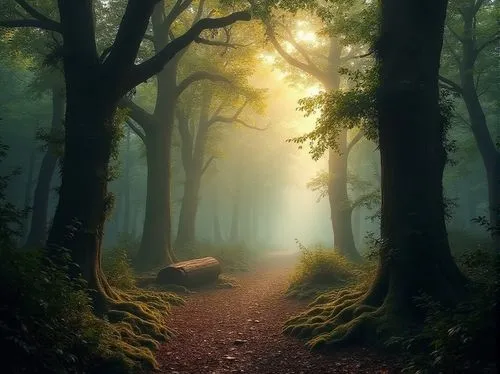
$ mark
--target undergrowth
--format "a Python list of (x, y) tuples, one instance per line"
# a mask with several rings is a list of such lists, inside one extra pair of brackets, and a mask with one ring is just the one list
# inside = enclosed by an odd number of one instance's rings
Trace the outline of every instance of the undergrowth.
[(411, 335), (399, 337), (393, 337), (387, 344), (401, 349), (407, 354), (407, 363), (406, 372), (417, 372), (422, 374), (455, 372), (468, 373), (496, 373), (496, 355), (497, 325), (499, 286), (498, 273), (500, 269), (500, 260), (499, 255), (486, 250), (479, 249), (464, 252), (459, 259), (459, 263), (464, 272), (472, 281), (469, 295), (454, 308), (445, 307), (433, 301), (425, 294), (416, 301), (427, 317), (421, 331), (416, 331)]
[[(464, 373), (496, 373), (496, 342), (497, 330), (496, 319), (498, 308), (500, 255), (477, 246), (475, 250), (463, 251), (457, 262), (462, 270), (471, 281), (468, 292), (460, 303), (451, 308), (438, 304), (426, 295), (422, 295), (414, 301), (425, 317), (424, 323), (404, 327), (401, 336), (391, 336), (388, 341), (380, 335), (373, 343), (399, 354), (406, 362), (405, 372), (424, 374), (457, 372)], [(323, 346), (332, 338), (332, 334), (338, 326), (332, 316), (338, 316), (338, 311), (356, 299), (366, 294), (373, 280), (375, 273), (375, 267), (368, 269), (362, 278), (356, 278), (358, 282), (353, 282), (321, 294), (309, 305), (307, 310), (286, 322), (284, 332), (291, 335), (307, 339), (307, 345), (312, 348)], [(310, 264), (315, 263), (307, 255), (309, 268), (301, 264), (302, 269), (315, 269)], [(372, 309), (354, 311), (358, 316), (366, 312), (368, 316)], [(305, 276), (298, 279), (309, 279)]]
[[(117, 298), (104, 318), (95, 317), (85, 282), (79, 278), (72, 275), (76, 265), (71, 262), (69, 250), (58, 249), (56, 265), (44, 250), (26, 252), (16, 249), (24, 214), (7, 201), (4, 191), (12, 175), (0, 176), (0, 344), (2, 350), (2, 373), (134, 373), (159, 367), (153, 355), (160, 342), (170, 336), (170, 331), (166, 328), (165, 319), (171, 304), (183, 301), (173, 294), (138, 289), (134, 284), (133, 275), (125, 252), (118, 250), (111, 252), (104, 260), (113, 292)], [(0, 163), (8, 150), (0, 141)]]
[(364, 273), (363, 268), (353, 265), (335, 251), (330, 250), (318, 245), (311, 248), (307, 248), (297, 240), (295, 240), (301, 252), (298, 264), (291, 278), (287, 292), (287, 296), (301, 299), (308, 298), (313, 298), (326, 291), (342, 288), (354, 283)]

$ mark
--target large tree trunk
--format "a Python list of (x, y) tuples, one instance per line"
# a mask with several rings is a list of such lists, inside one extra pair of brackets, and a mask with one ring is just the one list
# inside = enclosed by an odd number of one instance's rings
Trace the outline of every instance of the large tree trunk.
[(455, 302), (460, 293), (464, 280), (451, 256), (445, 226), (442, 179), (446, 158), (443, 142), (444, 138), (443, 120), (440, 116), (438, 81), (439, 61), (447, 2), (443, 0), (387, 0), (382, 7), (383, 16), (381, 38), (379, 43), (380, 69), (380, 86), (378, 94), (379, 126), (379, 138), (382, 172), (382, 210), (381, 233), (383, 242), (379, 275), (372, 290), (379, 290), (386, 285), (385, 298), (394, 309), (400, 312), (415, 308), (413, 297), (425, 292), (440, 301)]
[(122, 232), (128, 235), (130, 232), (130, 203), (130, 189), (131, 185), (130, 170), (131, 166), (130, 153), (130, 138), (131, 132), (130, 128), (127, 128), (126, 140), (125, 161), (124, 186), (123, 196), (124, 202), (124, 206), (123, 225)]
[(107, 297), (110, 291), (101, 269), (101, 247), (105, 218), (112, 206), (112, 201), (107, 189), (109, 171), (108, 170), (113, 132), (113, 118), (116, 105), (105, 90), (97, 86), (92, 86), (89, 78), (66, 68), (66, 82), (67, 102), (65, 128), (65, 148), (62, 167), (62, 180), (59, 201), (48, 240), (49, 249), (56, 251), (61, 248), (71, 249), (72, 258), (79, 266), (82, 276), (88, 283), (88, 287), (93, 290), (94, 306), (98, 314), (104, 312), (107, 306)]
[[(48, 205), (50, 193), (50, 188), (53, 175), (56, 168), (58, 158), (57, 151), (57, 145), (50, 141), (48, 147), (41, 164), (34, 196), (30, 230), (25, 245), (26, 248), (42, 247), (46, 239), (47, 231), (47, 225)], [(64, 111), (64, 92), (59, 86), (52, 88), (52, 112), (51, 137), (53, 138), (63, 129)]]
[[(417, 321), (423, 321), (422, 311), (417, 308), (415, 297), (425, 293), (436, 301), (450, 305), (460, 300), (466, 281), (451, 257), (445, 225), (442, 180), (446, 156), (443, 144), (444, 131), (439, 105), (438, 72), (447, 0), (385, 0), (382, 4), (382, 23), (378, 49), (380, 80), (377, 101), (379, 124), (379, 140), (382, 170), (382, 207), (380, 260), (377, 277), (368, 292), (345, 295), (327, 306), (330, 317), (326, 322), (318, 322), (313, 313), (291, 321), (286, 330), (295, 333), (320, 329), (326, 332), (323, 339), (316, 338), (315, 342), (337, 345), (355, 340), (362, 341), (386, 339), (385, 332), (393, 336)], [(391, 331), (382, 331), (382, 326)], [(317, 307), (324, 315), (325, 310)]]
[(334, 235), (334, 249), (350, 261), (359, 262), (362, 258), (356, 249), (354, 241), (352, 226), (352, 209), (347, 192), (347, 160), (348, 156), (347, 147), (347, 130), (343, 130), (337, 139), (338, 150), (329, 150), (329, 178), (328, 192), (331, 211), (331, 218)]

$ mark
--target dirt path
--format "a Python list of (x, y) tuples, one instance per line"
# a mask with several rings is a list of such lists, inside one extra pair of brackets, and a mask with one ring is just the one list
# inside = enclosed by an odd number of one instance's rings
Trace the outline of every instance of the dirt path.
[(185, 306), (175, 308), (169, 322), (178, 335), (161, 348), (158, 355), (162, 368), (161, 373), (217, 374), (222, 373), (278, 374), (293, 373), (300, 374), (353, 373), (392, 373), (397, 372), (388, 369), (390, 362), (384, 362), (379, 356), (362, 348), (339, 351), (329, 355), (310, 352), (304, 345), (303, 341), (285, 336), (281, 333), (282, 324), (287, 318), (303, 310), (306, 304), (293, 300), (285, 299), (283, 295), (287, 286), (287, 280), (295, 261), (293, 256), (277, 255), (257, 266), (255, 270), (237, 276), (240, 287), (231, 289), (222, 289), (199, 292), (188, 296)]

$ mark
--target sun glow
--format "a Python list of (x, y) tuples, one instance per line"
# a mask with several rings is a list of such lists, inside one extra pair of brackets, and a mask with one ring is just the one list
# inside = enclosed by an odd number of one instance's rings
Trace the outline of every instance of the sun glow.
[(314, 96), (319, 94), (322, 90), (321, 86), (317, 85), (313, 85), (315, 86), (308, 87), (305, 91), (306, 95), (309, 96)]
[(315, 33), (313, 32), (308, 32), (301, 30), (300, 30), (296, 33), (296, 37), (297, 41), (302, 42), (306, 42), (310, 44), (316, 44), (317, 42), (317, 38)]

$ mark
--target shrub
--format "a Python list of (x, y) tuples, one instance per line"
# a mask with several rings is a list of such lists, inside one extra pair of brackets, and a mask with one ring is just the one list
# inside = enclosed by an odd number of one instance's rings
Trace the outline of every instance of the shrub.
[(316, 246), (310, 249), (308, 249), (297, 240), (296, 241), (301, 251), (299, 262), (291, 279), (287, 295), (299, 298), (306, 298), (313, 297), (326, 290), (345, 286), (354, 280), (359, 273), (360, 269), (351, 264), (344, 258), (335, 251), (328, 250), (321, 246)]
[(52, 373), (57, 372), (73, 373), (82, 372), (83, 368), (88, 367), (101, 350), (100, 342), (104, 328), (104, 323), (93, 316), (89, 299), (81, 283), (70, 280), (64, 268), (52, 264), (41, 252), (20, 253), (8, 248), (1, 248), (0, 253), (0, 282), (2, 286), (0, 293), (0, 335), (3, 359), (2, 366), (6, 372)]
[(102, 261), (103, 269), (106, 275), (109, 284), (114, 287), (124, 290), (131, 289), (135, 286), (135, 279), (133, 270), (131, 265), (131, 261), (127, 250), (122, 248), (115, 248), (104, 253)]
[(390, 339), (389, 345), (395, 343), (406, 351), (409, 356), (409, 364), (405, 371), (425, 373), (450, 372), (477, 373), (492, 373), (496, 372), (495, 364), (496, 360), (496, 339), (497, 333), (496, 318), (498, 311), (497, 303), (499, 292), (498, 270), (500, 270), (498, 255), (484, 250), (465, 251), (459, 262), (466, 275), (473, 281), (466, 299), (453, 308), (443, 306), (424, 295), (417, 300), (426, 316), (423, 328), (411, 336)]

